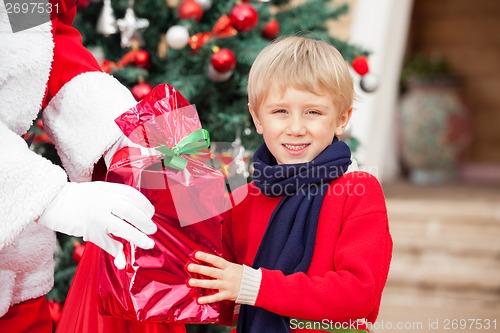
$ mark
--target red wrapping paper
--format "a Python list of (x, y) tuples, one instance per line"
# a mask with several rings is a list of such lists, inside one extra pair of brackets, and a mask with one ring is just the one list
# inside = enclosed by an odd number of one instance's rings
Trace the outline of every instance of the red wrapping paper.
[[(191, 275), (184, 269), (187, 263), (193, 260), (192, 255), (196, 250), (221, 255), (221, 243), (222, 235), (220, 215), (223, 211), (225, 188), (224, 178), (221, 172), (210, 167), (199, 160), (184, 156), (188, 163), (184, 170), (176, 170), (164, 165), (164, 155), (145, 155), (140, 149), (126, 147), (116, 153), (107, 174), (106, 181), (127, 184), (136, 188), (148, 198), (155, 207), (154, 221), (158, 227), (158, 231), (150, 237), (156, 242), (152, 250), (144, 250), (122, 240), (127, 263), (125, 270), (116, 269), (111, 256), (101, 250), (99, 263), (98, 300), (99, 313), (106, 316), (146, 322), (179, 323), (215, 323), (219, 321), (220, 303), (201, 305), (195, 301), (205, 290), (189, 288), (186, 283)], [(182, 95), (169, 85), (160, 85), (134, 107), (115, 120), (124, 133), (134, 142), (148, 148), (164, 145), (171, 149), (182, 139), (201, 127), (196, 111)]]

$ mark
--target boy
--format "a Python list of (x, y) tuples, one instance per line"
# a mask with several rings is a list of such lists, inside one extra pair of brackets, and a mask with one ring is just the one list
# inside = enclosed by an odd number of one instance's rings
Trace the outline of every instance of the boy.
[[(392, 245), (383, 193), (377, 179), (364, 172), (346, 173), (351, 160), (349, 147), (336, 138), (342, 134), (351, 116), (354, 91), (347, 65), (338, 51), (327, 43), (300, 37), (288, 37), (271, 44), (260, 53), (251, 68), (248, 83), (249, 109), (258, 133), (263, 135), (264, 143), (254, 154), (254, 182), (248, 184), (246, 197), (224, 216), (224, 259), (201, 252), (196, 253), (194, 257), (203, 264), (188, 264), (188, 271), (206, 276), (206, 279), (189, 279), (189, 286), (217, 290), (214, 294), (198, 298), (201, 304), (229, 300), (241, 305), (236, 332), (308, 332), (350, 328), (367, 330), (378, 314), (382, 292), (387, 278), (392, 250)], [(237, 190), (233, 195), (237, 198), (242, 192)]]

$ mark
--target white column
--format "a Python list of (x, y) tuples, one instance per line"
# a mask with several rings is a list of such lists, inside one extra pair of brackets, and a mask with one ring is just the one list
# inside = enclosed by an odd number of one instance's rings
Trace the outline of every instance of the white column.
[(380, 82), (377, 91), (373, 93), (364, 93), (356, 83), (358, 99), (354, 104), (354, 111), (350, 126), (350, 131), (361, 143), (359, 150), (355, 155), (361, 165), (361, 169), (365, 169), (375, 175), (381, 181), (389, 181), (397, 177), (399, 172), (396, 127), (395, 123), (396, 119), (399, 76), (405, 49), (413, 0), (357, 0), (353, 9), (354, 13), (350, 42), (358, 45), (370, 51), (369, 63), (370, 71), (378, 76)]

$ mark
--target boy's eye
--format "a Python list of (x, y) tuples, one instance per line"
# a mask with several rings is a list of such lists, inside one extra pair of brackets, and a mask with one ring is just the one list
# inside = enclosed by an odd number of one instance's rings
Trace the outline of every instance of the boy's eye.
[(311, 109), (313, 110), (307, 110), (307, 112), (305, 113), (310, 114), (317, 115), (321, 114), (321, 112), (317, 110)]
[(288, 112), (284, 109), (277, 109), (272, 111), (274, 112), (272, 113), (284, 113)]

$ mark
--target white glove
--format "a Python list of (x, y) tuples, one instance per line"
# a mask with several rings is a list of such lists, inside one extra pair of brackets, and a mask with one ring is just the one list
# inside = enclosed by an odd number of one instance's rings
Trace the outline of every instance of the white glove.
[(154, 148), (147, 148), (140, 145), (136, 144), (129, 139), (124, 135), (123, 135), (103, 154), (103, 158), (107, 168), (109, 168), (110, 164), (115, 153), (122, 148), (125, 147), (139, 148), (141, 152), (141, 155), (146, 156), (150, 156), (162, 154)]
[(38, 223), (56, 231), (75, 236), (80, 237), (97, 245), (114, 257), (115, 266), (120, 269), (124, 268), (126, 263), (123, 251), (123, 244), (112, 238), (112, 235), (122, 238), (144, 249), (150, 249), (154, 247), (154, 241), (146, 235), (156, 233), (157, 227), (151, 219), (154, 214), (154, 207), (144, 195), (132, 187), (122, 184), (102, 182), (92, 182), (78, 183), (70, 182), (65, 185), (38, 220)]

